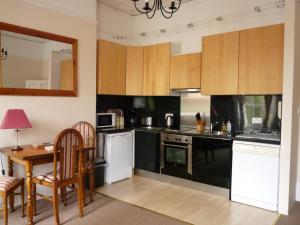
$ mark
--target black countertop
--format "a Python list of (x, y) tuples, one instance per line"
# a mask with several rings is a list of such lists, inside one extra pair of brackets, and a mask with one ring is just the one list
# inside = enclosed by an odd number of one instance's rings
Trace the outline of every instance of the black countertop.
[(134, 128), (128, 127), (111, 127), (113, 128), (109, 128), (97, 129), (96, 132), (99, 133), (108, 133), (106, 134), (119, 133), (126, 132), (134, 130)]
[(237, 137), (233, 137), (233, 140), (240, 141), (249, 142), (253, 142), (260, 143), (269, 144), (280, 145), (281, 143), (281, 141), (279, 140), (272, 140), (268, 139), (258, 138), (253, 137), (253, 138)]
[(204, 138), (219, 139), (231, 141), (235, 140), (238, 141), (252, 142), (270, 144), (280, 145), (280, 139), (276, 140), (276, 139), (272, 140), (259, 137), (253, 137), (249, 138), (240, 136), (237, 137), (224, 135), (216, 135), (208, 133), (201, 133), (199, 132), (195, 129), (184, 130), (168, 129), (164, 127), (134, 127), (136, 128), (128, 127), (115, 127), (113, 128), (97, 129), (97, 133), (108, 133), (106, 134), (119, 133), (126, 132), (134, 130), (138, 131), (159, 132), (169, 133), (174, 134), (184, 135)]

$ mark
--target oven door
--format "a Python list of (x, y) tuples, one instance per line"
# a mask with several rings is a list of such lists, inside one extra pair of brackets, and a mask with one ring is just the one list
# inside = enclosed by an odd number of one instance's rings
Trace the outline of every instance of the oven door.
[(161, 148), (161, 173), (178, 177), (185, 178), (190, 178), (191, 174), (191, 156), (189, 156), (191, 153), (191, 148), (189, 145), (185, 144), (176, 143), (170, 142), (163, 142)]

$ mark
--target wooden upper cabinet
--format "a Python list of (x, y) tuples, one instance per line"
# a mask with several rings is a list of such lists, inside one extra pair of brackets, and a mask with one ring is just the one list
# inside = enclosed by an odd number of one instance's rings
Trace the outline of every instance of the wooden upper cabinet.
[(161, 96), (165, 96), (169, 95), (170, 81), (170, 68), (169, 70), (170, 64), (170, 42), (165, 44), (161, 44), (150, 46), (144, 47), (144, 68), (143, 91), (143, 95)]
[(125, 95), (126, 91), (126, 46), (102, 40), (98, 40), (98, 73), (97, 90), (98, 94), (124, 95)]
[(132, 47), (127, 47), (127, 53), (126, 74), (126, 95), (136, 95), (140, 96), (143, 95), (143, 88), (144, 58), (144, 52), (143, 47), (134, 47), (130, 46)]
[(201, 84), (201, 93), (205, 95), (232, 95), (237, 94), (238, 90), (238, 74), (239, 40), (239, 32), (233, 32), (205, 37), (204, 37), (202, 41), (202, 61)]
[(201, 62), (201, 53), (196, 53), (194, 54), (188, 54), (184, 55), (172, 56), (170, 62), (170, 89), (175, 89), (196, 88), (200, 88)]
[(282, 94), (283, 78), (283, 62), (284, 40), (284, 24), (276, 25), (240, 31), (239, 69), (239, 94)]

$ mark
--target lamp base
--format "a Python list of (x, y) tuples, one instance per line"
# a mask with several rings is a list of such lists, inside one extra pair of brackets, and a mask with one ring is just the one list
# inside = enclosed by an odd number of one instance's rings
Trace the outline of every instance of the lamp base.
[(15, 151), (19, 151), (23, 150), (23, 148), (19, 146), (16, 146), (11, 150)]

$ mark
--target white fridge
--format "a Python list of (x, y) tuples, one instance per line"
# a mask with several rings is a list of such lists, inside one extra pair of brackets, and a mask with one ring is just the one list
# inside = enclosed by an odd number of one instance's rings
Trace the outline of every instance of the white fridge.
[(134, 132), (130, 131), (130, 132), (115, 133), (111, 134), (106, 134), (105, 141), (105, 151), (104, 155), (107, 166), (105, 176), (106, 183), (110, 184), (117, 181), (132, 177), (133, 171), (133, 167), (134, 145)]

